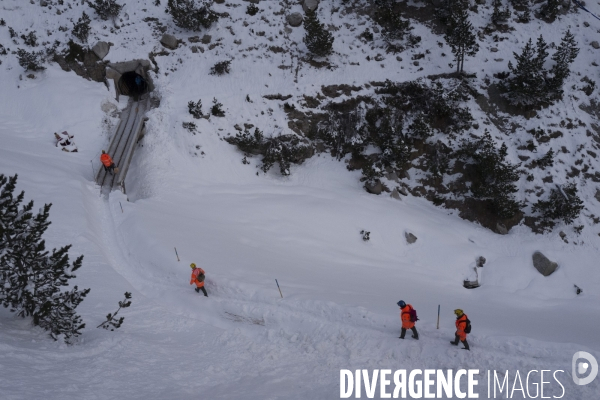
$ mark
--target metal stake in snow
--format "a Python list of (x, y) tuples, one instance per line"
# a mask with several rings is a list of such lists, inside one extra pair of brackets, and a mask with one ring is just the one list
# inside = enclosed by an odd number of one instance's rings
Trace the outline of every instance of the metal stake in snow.
[(437, 329), (439, 329), (439, 325), (440, 313), (440, 305), (438, 305), (438, 312), (437, 325)]
[(177, 251), (176, 247), (174, 247), (178, 262), (180, 261)]
[(121, 210), (122, 210), (122, 214), (124, 212), (123, 209), (121, 202), (119, 202)]
[(277, 279), (275, 279), (276, 283), (280, 293), (281, 297), (282, 299), (283, 297), (283, 296), (279, 285)]

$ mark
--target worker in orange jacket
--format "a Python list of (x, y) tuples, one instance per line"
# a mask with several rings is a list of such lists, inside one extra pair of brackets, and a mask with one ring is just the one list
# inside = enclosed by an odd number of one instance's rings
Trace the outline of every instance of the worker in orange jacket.
[(415, 326), (416, 319), (416, 312), (411, 304), (406, 304), (402, 299), (397, 304), (401, 309), (400, 316), (402, 323), (401, 334), (399, 337), (400, 339), (404, 339), (407, 329), (411, 329), (413, 333), (412, 337), (418, 340), (419, 338), (418, 333)]
[(206, 289), (204, 287), (205, 272), (202, 268), (198, 268), (195, 263), (191, 263), (190, 266), (192, 270), (191, 276), (190, 285), (195, 283), (196, 285), (195, 291), (198, 293), (201, 291), (203, 292), (205, 297), (208, 297)]
[(102, 155), (101, 153), (100, 159), (103, 165), (105, 171), (107, 171), (114, 175), (114, 170), (116, 166), (115, 165), (112, 159), (109, 154), (106, 153), (105, 150), (102, 150)]
[(458, 345), (459, 339), (463, 344), (465, 350), (470, 350), (469, 344), (466, 339), (467, 337), (467, 326), (471, 324), (467, 316), (462, 309), (455, 309), (454, 313), (456, 317), (455, 325), (457, 329), (455, 333), (455, 340), (450, 342), (450, 343), (454, 345)]

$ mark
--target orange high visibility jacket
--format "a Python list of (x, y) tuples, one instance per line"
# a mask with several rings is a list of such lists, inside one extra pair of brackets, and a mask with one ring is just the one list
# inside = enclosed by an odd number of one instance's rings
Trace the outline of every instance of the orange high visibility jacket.
[(113, 164), (113, 160), (112, 159), (108, 154), (104, 153), (105, 154), (101, 154), (100, 159), (104, 166), (109, 167)]
[(466, 314), (463, 314), (462, 316), (456, 319), (455, 324), (457, 329), (456, 334), (460, 339), (462, 341), (466, 340), (467, 335), (464, 331), (466, 328), (467, 324), (466, 320), (468, 318)]
[(413, 306), (409, 304), (408, 304), (403, 308), (401, 310), (401, 314), (402, 328), (406, 329), (410, 329), (414, 327), (415, 323), (410, 320), (410, 312), (413, 308)]
[(203, 274), (205, 274), (205, 271), (201, 268), (196, 268), (192, 270), (191, 276), (190, 285), (194, 283), (195, 283), (198, 288), (199, 286), (199, 288), (204, 286), (204, 282), (198, 280), (198, 275)]

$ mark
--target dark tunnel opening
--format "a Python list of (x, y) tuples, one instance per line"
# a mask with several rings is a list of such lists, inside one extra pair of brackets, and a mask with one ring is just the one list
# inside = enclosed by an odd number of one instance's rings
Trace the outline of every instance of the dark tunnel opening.
[(147, 93), (148, 89), (148, 83), (142, 76), (137, 73), (133, 71), (129, 71), (122, 74), (121, 78), (119, 79), (118, 86), (120, 92), (124, 95), (132, 97), (137, 101), (141, 95)]

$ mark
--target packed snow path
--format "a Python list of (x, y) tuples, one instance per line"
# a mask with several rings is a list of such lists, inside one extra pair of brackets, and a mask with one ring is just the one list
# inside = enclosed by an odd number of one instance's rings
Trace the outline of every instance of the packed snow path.
[(112, 174), (106, 171), (101, 165), (96, 176), (96, 182), (104, 189), (111, 190), (116, 187), (120, 187), (125, 192), (124, 182), (133, 153), (136, 144), (143, 130), (145, 118), (145, 114), (149, 107), (149, 96), (146, 95), (141, 98), (139, 102), (133, 101), (130, 97), (127, 107), (121, 114), (120, 121), (116, 131), (113, 136), (107, 152), (112, 158), (115, 164), (118, 168), (118, 173)]

